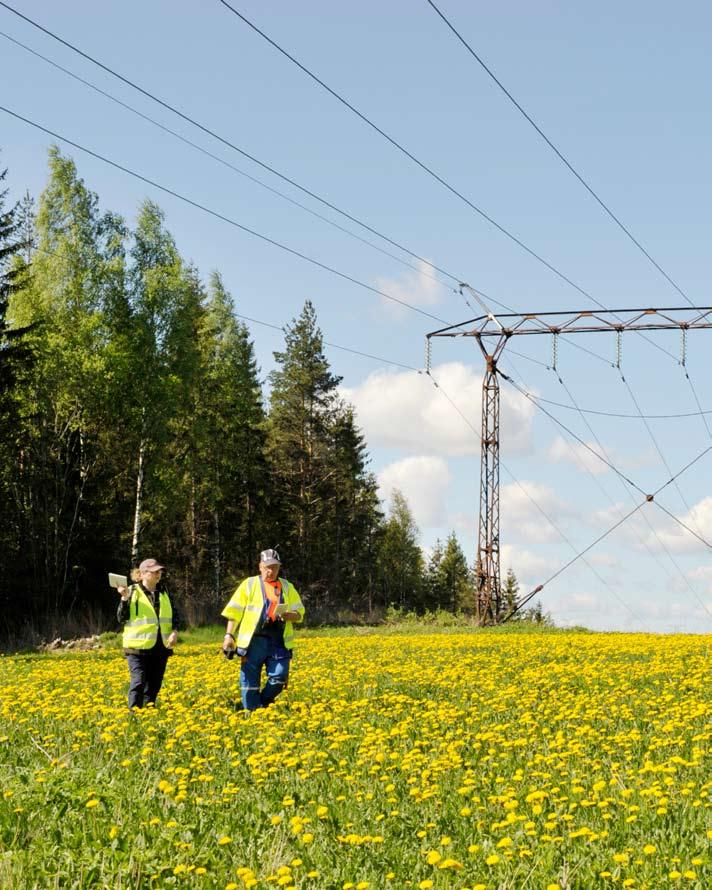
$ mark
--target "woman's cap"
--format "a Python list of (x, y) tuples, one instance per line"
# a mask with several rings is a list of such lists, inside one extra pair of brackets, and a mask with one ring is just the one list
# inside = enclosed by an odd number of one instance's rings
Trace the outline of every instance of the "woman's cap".
[(260, 564), (265, 565), (270, 565), (281, 564), (281, 560), (278, 553), (275, 549), (268, 549), (260, 552)]
[(165, 567), (158, 563), (156, 559), (152, 558), (149, 558), (142, 561), (139, 566), (139, 571), (144, 572), (153, 572), (163, 570)]

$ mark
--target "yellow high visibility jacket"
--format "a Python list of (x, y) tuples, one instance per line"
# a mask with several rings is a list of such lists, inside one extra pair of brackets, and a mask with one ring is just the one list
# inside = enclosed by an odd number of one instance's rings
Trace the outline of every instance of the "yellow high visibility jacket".
[(151, 649), (156, 644), (159, 627), (164, 641), (170, 634), (173, 628), (172, 606), (168, 594), (164, 592), (159, 593), (160, 615), (159, 619), (152, 604), (139, 584), (135, 584), (130, 586), (129, 618), (124, 625), (122, 644), (125, 649)]
[[(222, 616), (235, 622), (237, 627), (236, 647), (247, 649), (253, 636), (259, 625), (264, 606), (264, 600), (259, 576), (253, 576), (244, 580), (235, 591), (230, 600), (222, 612)], [(282, 599), (291, 611), (299, 614), (299, 622), (303, 620), (305, 610), (297, 590), (289, 581), (281, 577)], [(294, 633), (293, 622), (286, 620), (284, 630), (284, 646), (288, 649), (292, 649), (294, 644)]]

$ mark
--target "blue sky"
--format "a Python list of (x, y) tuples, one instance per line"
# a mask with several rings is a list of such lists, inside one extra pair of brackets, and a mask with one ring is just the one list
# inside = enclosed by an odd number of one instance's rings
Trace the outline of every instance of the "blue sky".
[[(518, 311), (591, 309), (589, 301), (504, 236), (371, 130), (216, 1), (108, 4), (16, 0), (16, 8), (276, 169), (413, 251)], [(709, 106), (711, 9), (708, 4), (511, 2), (480, 4), (443, 0), (437, 5), (540, 126), (695, 304), (709, 305), (712, 186), (707, 167), (712, 148)], [(602, 211), (424, 1), (346, 4), (235, 1), (235, 7), (468, 198), (605, 306), (683, 306), (684, 300)], [(414, 270), (347, 236), (159, 130), (0, 37), (5, 82), (1, 104), (208, 207), (368, 284), (453, 323), (478, 314), (431, 268), (368, 236), (416, 266)], [(582, 336), (576, 340), (599, 357), (561, 343), (557, 363), (563, 385), (551, 371), (551, 341), (543, 336), (510, 343), (501, 366), (527, 389), (553, 401), (633, 416), (619, 419), (587, 414), (590, 430), (576, 411), (550, 406), (551, 411), (590, 444), (599, 438), (611, 460), (647, 492), (670, 477), (657, 449), (675, 473), (712, 442), (702, 417), (640, 421), (633, 396), (645, 414), (676, 414), (711, 408), (709, 331), (688, 337), (688, 382), (678, 362), (633, 334), (623, 338), (622, 377), (614, 367), (616, 343), (609, 335)], [(228, 226), (73, 149), (67, 149), (103, 204), (132, 220), (143, 197), (156, 198), (182, 251), (205, 275), (219, 268), (241, 314), (281, 325), (299, 313), (306, 298), (312, 299), (326, 340), (417, 368), (423, 365), (424, 334), (441, 326)], [(328, 356), (358, 414), (386, 500), (394, 484), (403, 490), (414, 509), (426, 548), (455, 528), (470, 560), (474, 557), (479, 489), (479, 444), (470, 427), (423, 375), (331, 349)], [(613, 474), (503, 382), (501, 456), (516, 480), (502, 472), (502, 568), (513, 567), (526, 589), (542, 582), (637, 503)], [(557, 620), (600, 628), (712, 631), (712, 568), (707, 547), (650, 504), (545, 588), (540, 599)], [(364, 235), (362, 231), (126, 86), (0, 7), (1, 30), (276, 189)], [(44, 187), (49, 137), (0, 112), (0, 146), (14, 196)], [(433, 346), (433, 374), (478, 430), (482, 358), (471, 342), (440, 340)], [(712, 455), (707, 455), (660, 496), (668, 510), (712, 540), (712, 500), (708, 484)], [(252, 325), (258, 359), (265, 376), (282, 341), (278, 331)], [(678, 334), (654, 334), (657, 343), (678, 356)], [(533, 501), (554, 521), (570, 545), (545, 520)]]

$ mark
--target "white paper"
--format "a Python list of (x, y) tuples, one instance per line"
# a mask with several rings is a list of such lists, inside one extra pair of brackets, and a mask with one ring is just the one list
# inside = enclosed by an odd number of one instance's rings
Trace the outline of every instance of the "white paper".
[(109, 585), (114, 588), (123, 587), (128, 587), (128, 581), (127, 577), (119, 574), (109, 573), (108, 576), (109, 581)]

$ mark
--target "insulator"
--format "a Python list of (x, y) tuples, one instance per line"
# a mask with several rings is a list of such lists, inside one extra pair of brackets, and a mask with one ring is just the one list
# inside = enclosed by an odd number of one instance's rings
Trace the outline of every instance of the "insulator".
[(621, 331), (616, 331), (616, 367), (620, 370), (622, 354), (622, 335)]
[(426, 337), (425, 362), (425, 367), (426, 373), (430, 374), (431, 362), (431, 341), (429, 337)]
[(557, 370), (558, 340), (558, 334), (554, 332), (552, 339), (552, 370), (555, 371)]
[(686, 329), (681, 327), (681, 364), (684, 368), (686, 365)]

